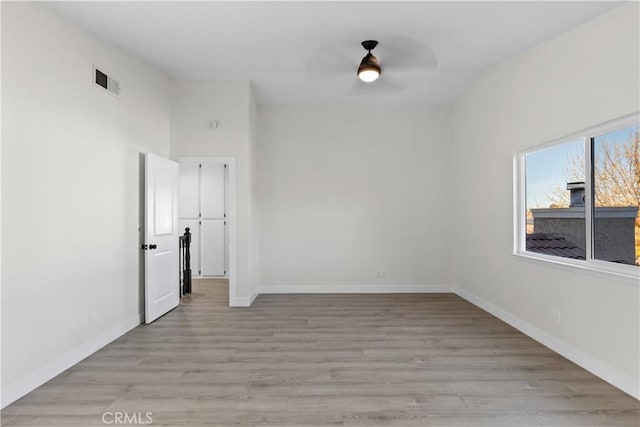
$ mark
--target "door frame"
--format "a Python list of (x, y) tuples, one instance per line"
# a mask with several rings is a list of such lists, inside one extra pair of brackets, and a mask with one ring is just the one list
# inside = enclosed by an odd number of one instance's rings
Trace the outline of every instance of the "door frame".
[(227, 164), (227, 174), (228, 182), (225, 196), (227, 200), (227, 230), (229, 238), (228, 255), (228, 271), (227, 273), (229, 285), (229, 307), (237, 306), (236, 279), (236, 257), (237, 253), (236, 236), (236, 157), (218, 157), (208, 156), (206, 157), (180, 157), (177, 159), (178, 163), (183, 162), (208, 162), (223, 163)]

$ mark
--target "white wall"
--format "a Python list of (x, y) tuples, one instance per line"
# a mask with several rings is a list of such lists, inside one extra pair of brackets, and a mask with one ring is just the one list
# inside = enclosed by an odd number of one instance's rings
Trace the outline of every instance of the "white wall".
[[(617, 385), (638, 393), (639, 327), (639, 284), (631, 284), (529, 262), (512, 255), (513, 239), (513, 157), (515, 152), (639, 110), (639, 41), (638, 2), (618, 8), (487, 71), (455, 106), (453, 117), (454, 145), (453, 177), (455, 187), (464, 189), (465, 196), (450, 199), (457, 239), (451, 253), (457, 265), (454, 282), (463, 290), (507, 312), (550, 337), (561, 342), (611, 380), (617, 378)], [(552, 322), (553, 309), (562, 310), (562, 324)]]
[(259, 112), (252, 85), (251, 84), (250, 91), (249, 107), (250, 171), (250, 193), (249, 224), (250, 245), (249, 274), (249, 294), (250, 302), (257, 297), (259, 290), (260, 262), (259, 244), (260, 240), (259, 217), (259, 198), (258, 194), (259, 182), (258, 184), (259, 176), (257, 169), (258, 142), (259, 138), (258, 133), (258, 116)]
[[(324, 290), (336, 291), (361, 285), (372, 291), (376, 287), (407, 285), (449, 285), (451, 281), (449, 265), (450, 242), (453, 238), (450, 225), (452, 191), (450, 170), (451, 158), (450, 114), (447, 110), (307, 109), (261, 109), (259, 120), (258, 172), (259, 176), (261, 293), (276, 289), (302, 292)], [(390, 277), (378, 280), (376, 271), (387, 268)]]
[[(137, 59), (89, 35), (34, 3), (2, 2), (2, 286), (2, 400), (4, 405), (66, 367), (66, 362), (89, 353), (106, 340), (139, 323), (141, 307), (139, 244), (140, 196), (140, 152), (150, 151), (166, 157), (169, 151), (169, 101), (168, 80), (164, 75)], [(92, 85), (92, 64), (96, 64), (121, 81), (122, 91), (119, 99)], [(94, 313), (95, 323), (89, 324), (89, 312)]]
[[(187, 80), (177, 79), (171, 81), (171, 158), (176, 159), (183, 157), (235, 157), (236, 163), (236, 305), (248, 305), (253, 291), (249, 268), (251, 248), (250, 224), (251, 196), (251, 144), (250, 119), (251, 89), (249, 81), (231, 81)], [(219, 128), (214, 130), (209, 127), (211, 120), (218, 120), (221, 124)]]

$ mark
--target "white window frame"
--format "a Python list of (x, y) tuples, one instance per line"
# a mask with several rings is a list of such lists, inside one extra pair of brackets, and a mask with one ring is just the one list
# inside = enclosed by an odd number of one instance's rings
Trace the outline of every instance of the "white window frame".
[[(640, 116), (638, 112), (596, 126), (514, 153), (514, 243), (513, 254), (519, 258), (548, 265), (586, 273), (635, 285), (640, 287), (640, 267), (595, 259), (592, 252), (593, 244), (593, 208), (592, 187), (593, 183), (591, 153), (592, 146), (591, 139), (610, 132), (640, 124)], [(580, 139), (584, 142), (585, 152), (585, 261), (538, 253), (526, 250), (526, 156), (537, 151)]]

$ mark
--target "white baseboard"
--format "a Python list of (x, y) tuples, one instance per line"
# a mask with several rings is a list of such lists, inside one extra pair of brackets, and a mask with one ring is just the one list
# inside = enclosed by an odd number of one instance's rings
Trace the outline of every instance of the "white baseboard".
[(310, 294), (343, 293), (369, 294), (384, 293), (451, 293), (451, 285), (418, 285), (412, 284), (406, 285), (368, 284), (366, 285), (313, 285), (309, 286), (291, 285), (274, 285), (262, 286), (249, 297), (236, 297), (230, 306), (235, 307), (250, 307), (259, 294)]
[(515, 316), (503, 309), (455, 285), (452, 289), (454, 293), (491, 314), (552, 350), (635, 398), (640, 400), (640, 384), (639, 380), (584, 352)]
[(259, 294), (258, 291), (254, 291), (251, 296), (247, 297), (236, 297), (235, 300), (231, 305), (233, 307), (250, 307)]
[(51, 362), (29, 373), (7, 385), (2, 389), (1, 400), (2, 409), (76, 364), (111, 342), (123, 335), (143, 322), (144, 318), (144, 314), (136, 314), (109, 329)]
[(257, 289), (256, 291), (254, 291), (250, 298), (249, 305), (250, 306), (252, 305), (255, 300), (259, 295), (259, 293)]
[(385, 293), (451, 293), (451, 285), (443, 285), (435, 284), (431, 285), (421, 284), (396, 285), (388, 284), (364, 284), (362, 285), (313, 285), (309, 286), (297, 285), (264, 285), (259, 288), (259, 294), (300, 294), (347, 293), (368, 294)]

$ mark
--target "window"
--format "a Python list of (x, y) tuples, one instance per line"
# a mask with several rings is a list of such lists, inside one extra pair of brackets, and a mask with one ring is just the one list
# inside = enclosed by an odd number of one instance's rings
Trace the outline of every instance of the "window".
[(518, 193), (516, 254), (600, 270), (611, 271), (636, 277), (640, 269), (640, 216), (638, 212), (640, 204), (640, 128), (636, 115), (517, 154)]
[(594, 258), (601, 260), (640, 266), (640, 217), (638, 213), (640, 202), (640, 127), (636, 125), (596, 136), (591, 139), (593, 187), (593, 242)]
[(584, 191), (585, 174), (584, 161), (585, 148), (583, 138), (558, 144), (525, 155), (526, 167), (526, 217), (527, 221), (525, 247), (527, 251), (575, 259), (585, 260), (586, 237)]

